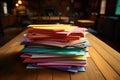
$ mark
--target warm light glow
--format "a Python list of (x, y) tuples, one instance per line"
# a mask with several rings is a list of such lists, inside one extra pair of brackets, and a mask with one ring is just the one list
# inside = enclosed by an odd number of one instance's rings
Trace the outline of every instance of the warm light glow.
[(5, 1), (3, 4), (3, 8), (4, 14), (8, 14), (7, 7), (7, 3)]
[(15, 6), (18, 7), (19, 5), (20, 4), (16, 3)]
[(22, 1), (20, 0), (18, 0), (18, 4), (22, 4)]
[(101, 5), (100, 14), (105, 14), (106, 4), (106, 0), (102, 0)]

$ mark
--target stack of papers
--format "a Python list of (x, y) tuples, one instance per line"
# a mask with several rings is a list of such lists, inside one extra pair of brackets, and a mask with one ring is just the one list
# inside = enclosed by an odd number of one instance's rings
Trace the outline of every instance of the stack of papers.
[(27, 64), (26, 68), (29, 69), (36, 69), (49, 68), (61, 70), (72, 72), (76, 72), (85, 71), (85, 67), (87, 64), (86, 48), (90, 46), (91, 46), (89, 42), (85, 37), (85, 34), (83, 33), (87, 32), (87, 30), (86, 28), (82, 28), (74, 26), (58, 24), (56, 25), (40, 25), (34, 26), (36, 25), (30, 25), (27, 30), (27, 36), (25, 36), (21, 43), (24, 47), (21, 51), (22, 54), (19, 56), (23, 59), (23, 63)]

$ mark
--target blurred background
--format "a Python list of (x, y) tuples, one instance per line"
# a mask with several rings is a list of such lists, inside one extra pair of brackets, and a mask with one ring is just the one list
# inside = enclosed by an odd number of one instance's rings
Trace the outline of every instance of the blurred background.
[[(90, 28), (90, 32), (101, 39), (108, 44), (117, 50), (120, 51), (118, 48), (119, 48), (120, 42), (120, 31), (119, 33), (120, 27), (120, 0), (0, 0), (0, 45), (1, 47), (7, 42), (13, 38), (21, 32), (30, 24), (55, 24), (53, 23), (71, 24), (76, 25), (80, 27), (85, 27)], [(78, 21), (80, 20), (89, 20), (93, 22), (91, 24), (90, 22), (88, 26), (88, 22), (82, 23)]]

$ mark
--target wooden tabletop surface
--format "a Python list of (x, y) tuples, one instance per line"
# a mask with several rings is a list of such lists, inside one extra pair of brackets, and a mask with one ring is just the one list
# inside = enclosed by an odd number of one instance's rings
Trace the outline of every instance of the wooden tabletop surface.
[(23, 45), (20, 45), (20, 41), (23, 37), (23, 34), (26, 32), (24, 31), (6, 44), (2, 47), (0, 49), (0, 80), (120, 80), (120, 53), (119, 53), (109, 46), (99, 39), (95, 37), (95, 36), (90, 33), (89, 32), (86, 36), (92, 45), (93, 46), (89, 47), (89, 51), (90, 57), (88, 57), (88, 64), (86, 67), (86, 71), (84, 72), (72, 73), (58, 70), (52, 69), (26, 69), (24, 65), (19, 57), (20, 51), (23, 47)]
[(92, 20), (77, 20), (78, 22), (83, 23), (94, 23), (94, 21)]
[(93, 27), (95, 23), (95, 21), (91, 20), (77, 20), (76, 25), (82, 27)]

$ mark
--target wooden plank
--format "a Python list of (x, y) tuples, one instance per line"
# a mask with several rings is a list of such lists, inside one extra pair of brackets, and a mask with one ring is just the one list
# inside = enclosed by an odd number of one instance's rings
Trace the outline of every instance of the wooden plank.
[(0, 48), (0, 53), (5, 51), (9, 49), (9, 48), (13, 48), (21, 45), (19, 45), (20, 42), (18, 41), (22, 40), (24, 33), (26, 33), (26, 30), (24, 31), (14, 38), (8, 42), (3, 46)]
[(39, 69), (37, 80), (53, 80), (53, 71), (50, 69)]
[(73, 74), (71, 72), (71, 80), (105, 80), (104, 77), (96, 66), (95, 64), (89, 56), (88, 61), (88, 66), (86, 66), (86, 71), (85, 72), (81, 72)]
[(104, 57), (101, 57), (97, 51), (92, 47), (90, 49), (90, 55), (93, 60), (99, 69), (106, 79), (107, 80), (120, 80), (120, 77), (116, 72), (111, 66), (111, 65), (108, 64), (103, 58)]
[[(114, 57), (120, 61), (120, 57), (119, 59), (120, 55), (120, 53), (118, 52), (114, 49), (101, 40), (94, 36), (90, 33), (89, 32), (89, 37), (87, 38), (92, 38), (94, 42), (95, 41), (98, 42), (96, 43), (100, 45), (99, 46), (104, 47), (104, 49), (108, 52)], [(118, 56), (119, 56), (119, 57), (118, 58)]]
[(107, 61), (109, 65), (110, 63), (110, 65), (114, 70), (115, 68), (115, 70), (120, 76), (120, 65), (119, 67), (120, 63), (120, 54), (118, 53), (113, 49), (106, 44), (101, 41), (95, 37), (90, 34), (88, 37), (92, 45), (92, 47), (94, 47), (99, 54), (100, 55), (102, 56), (105, 61), (106, 59), (106, 63)]
[(53, 73), (53, 80), (70, 80), (70, 77), (69, 72), (57, 70), (54, 70)]
[(31, 71), (31, 74), (29, 70), (26, 70), (24, 64), (18, 60), (20, 59), (18, 55), (19, 55), (20, 51), (23, 47), (24, 46), (19, 44), (21, 43), (19, 42), (23, 37), (24, 32), (25, 34), (25, 31), (23, 32), (10, 41), (1, 48), (0, 49), (0, 53), (1, 57), (0, 58), (0, 62), (4, 64), (1, 64), (1, 66), (3, 66), (1, 75), (2, 74), (4, 74), (0, 79), (3, 80), (1, 79), (6, 80), (30, 80), (30, 78), (33, 80), (37, 80), (35, 79), (36, 75), (37, 74), (33, 74), (34, 72), (35, 71)]
[[(30, 74), (30, 71), (26, 69), (23, 63), (21, 62), (19, 57), (18, 54), (14, 53), (13, 49), (12, 51), (10, 50), (12, 49), (8, 50), (9, 51), (11, 52), (9, 55), (8, 53), (7, 53), (1, 56), (0, 61), (0, 63), (3, 63), (1, 64), (0, 65), (1, 66), (3, 67), (1, 68), (0, 69), (3, 69), (1, 70), (0, 70), (2, 73), (1, 72), (2, 76), (0, 76), (0, 80), (3, 80), (1, 79), (6, 80), (28, 80), (26, 79), (30, 80), (29, 78), (31, 77), (34, 78), (35, 74), (32, 74), (35, 72), (33, 71), (32, 70)], [(36, 80), (37, 79), (32, 79), (32, 80)]]
[(24, 64), (17, 62), (16, 63), (13, 67), (14, 68), (10, 70), (12, 71), (8, 73), (10, 74), (6, 77), (9, 78), (6, 80), (36, 80), (37, 78), (37, 72), (36, 74), (37, 70), (31, 70), (33, 69), (30, 70), (26, 69), (24, 65)]

